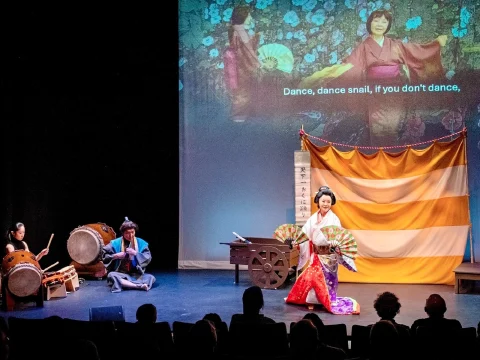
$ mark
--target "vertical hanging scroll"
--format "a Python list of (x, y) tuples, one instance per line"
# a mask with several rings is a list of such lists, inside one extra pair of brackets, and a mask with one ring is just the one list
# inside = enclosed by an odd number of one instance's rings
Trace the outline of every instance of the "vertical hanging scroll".
[(310, 169), (311, 165), (310, 158), (310, 151), (299, 150), (294, 152), (294, 164), (295, 186), (295, 223), (298, 225), (303, 225), (311, 215), (311, 210)]

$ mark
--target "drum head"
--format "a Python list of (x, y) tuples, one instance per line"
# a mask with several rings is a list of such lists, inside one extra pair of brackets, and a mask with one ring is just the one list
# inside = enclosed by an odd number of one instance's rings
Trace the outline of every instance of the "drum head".
[(19, 264), (12, 268), (8, 274), (8, 288), (11, 293), (19, 297), (25, 297), (34, 294), (38, 290), (42, 283), (42, 275), (39, 269), (35, 266), (31, 264), (23, 263), (25, 264)]
[(100, 235), (97, 231), (87, 227), (81, 227), (74, 230), (67, 241), (67, 249), (71, 258), (78, 263), (83, 265), (92, 263), (96, 261), (100, 260), (103, 243), (102, 237)]

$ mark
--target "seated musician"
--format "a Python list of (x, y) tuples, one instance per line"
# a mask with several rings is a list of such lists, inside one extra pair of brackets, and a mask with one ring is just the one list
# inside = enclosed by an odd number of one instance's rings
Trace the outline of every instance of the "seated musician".
[(154, 276), (145, 272), (147, 266), (151, 261), (152, 257), (149, 248), (149, 244), (144, 240), (135, 236), (138, 226), (136, 223), (126, 218), (119, 229), (123, 236), (113, 240), (102, 248), (102, 260), (108, 272), (107, 279), (107, 283), (111, 288), (111, 292), (119, 292), (123, 289), (135, 289), (148, 291), (156, 280)]
[[(7, 232), (6, 237), (5, 254), (8, 254), (12, 252), (17, 250), (21, 250), (30, 251), (27, 243), (23, 240), (25, 236), (25, 232), (26, 232), (24, 223), (19, 222), (15, 222), (10, 228)], [(48, 247), (41, 251), (37, 256), (36, 254), (36, 259), (38, 262), (41, 258), (49, 253)]]
[[(43, 306), (43, 291), (41, 283), (37, 282), (37, 275), (32, 272), (22, 273), (22, 277), (28, 276), (22, 279), (22, 287), (16, 286), (17, 282), (13, 281), (13, 288), (8, 284), (11, 280), (9, 272), (17, 267), (7, 268), (7, 264), (14, 264), (14, 262), (9, 263), (10, 259), (2, 264), (2, 272), (1, 291), (3, 300), (2, 305), (2, 310), (13, 310), (15, 303), (14, 297), (17, 298), (36, 300), (37, 306)], [(48, 247), (44, 249), (36, 256), (31, 252), (28, 245), (24, 239), (26, 233), (24, 224), (20, 222), (16, 222), (7, 230), (5, 238), (5, 257), (10, 254), (16, 255), (17, 251), (30, 252), (33, 263), (29, 263), (41, 276), (41, 270), (38, 261), (50, 252)], [(6, 294), (9, 294), (8, 299)]]

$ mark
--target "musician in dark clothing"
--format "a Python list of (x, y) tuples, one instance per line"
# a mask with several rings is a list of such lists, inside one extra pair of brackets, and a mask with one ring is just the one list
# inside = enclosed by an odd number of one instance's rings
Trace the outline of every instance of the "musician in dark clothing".
[[(8, 230), (6, 235), (5, 254), (8, 254), (12, 252), (17, 250), (21, 250), (30, 251), (27, 243), (23, 240), (25, 236), (25, 232), (26, 232), (24, 224), (20, 222), (16, 222)], [(45, 248), (35, 257), (38, 262), (41, 258), (49, 253), (49, 249)]]

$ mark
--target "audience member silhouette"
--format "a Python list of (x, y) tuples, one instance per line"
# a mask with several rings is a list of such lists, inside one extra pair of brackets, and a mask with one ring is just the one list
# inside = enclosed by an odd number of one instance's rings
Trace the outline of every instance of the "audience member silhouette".
[(96, 344), (92, 341), (87, 339), (78, 338), (73, 340), (71, 344), (70, 344), (74, 350), (69, 354), (69, 358), (75, 360), (100, 360), (100, 358)]
[(244, 291), (242, 299), (243, 305), (243, 314), (233, 314), (231, 318), (230, 325), (237, 322), (258, 323), (275, 323), (275, 320), (264, 315), (265, 314), (260, 313), (264, 306), (264, 299), (262, 289), (258, 286), (255, 285), (248, 288)]
[(381, 320), (371, 326), (370, 337), (370, 353), (369, 360), (383, 360), (387, 359), (391, 360), (398, 359), (407, 359), (411, 357), (404, 357), (405, 352), (402, 349), (402, 344), (401, 337), (398, 331), (398, 327), (390, 320)]
[[(264, 299), (262, 289), (258, 286), (250, 286), (244, 292), (242, 297), (243, 309), (243, 313), (237, 313), (232, 315), (230, 322), (228, 334), (228, 353), (240, 358), (263, 357), (263, 356), (274, 357), (273, 353), (278, 354), (288, 353), (288, 332), (285, 323), (281, 322), (277, 322), (261, 313), (264, 306)], [(267, 346), (270, 343), (275, 343), (274, 347)]]
[[(150, 303), (145, 303), (138, 306), (135, 314), (136, 318), (136, 322), (121, 322), (116, 325), (116, 339), (119, 344), (134, 343), (142, 343), (141, 355), (146, 359), (152, 359), (157, 358), (168, 359), (173, 358), (174, 352), (174, 345), (169, 324), (165, 327), (163, 322), (157, 323), (157, 309), (155, 305)], [(127, 358), (138, 357), (139, 351), (137, 347), (133, 346), (123, 346), (116, 349), (115, 357)]]
[(380, 317), (380, 320), (390, 320), (397, 329), (397, 332), (400, 328), (399, 335), (402, 336), (401, 331), (405, 331), (409, 334), (409, 327), (406, 325), (397, 323), (395, 320), (396, 315), (400, 312), (401, 304), (398, 297), (394, 293), (387, 291), (379, 294), (374, 301), (374, 307), (378, 316)]
[(398, 297), (394, 293), (387, 291), (379, 294), (374, 301), (374, 307), (377, 313), (381, 320), (387, 320), (391, 322), (395, 327), (402, 343), (400, 350), (403, 355), (407, 356), (412, 344), (410, 333), (410, 327), (404, 324), (400, 324), (395, 321), (396, 315), (400, 312), (401, 304)]
[(480, 353), (480, 320), (477, 325), (477, 330), (476, 347), (476, 353)]
[(318, 337), (320, 338), (322, 337), (324, 332), (325, 332), (325, 326), (322, 319), (320, 318), (318, 314), (313, 312), (308, 312), (310, 313), (305, 314), (302, 319), (310, 319), (317, 329), (318, 333)]
[(314, 324), (312, 320), (303, 318), (297, 322), (291, 327), (290, 334), (290, 355), (293, 360), (305, 359), (309, 358), (311, 359), (320, 358), (317, 353), (319, 340), (317, 327)]
[(157, 310), (156, 306), (150, 303), (140, 305), (137, 309), (136, 314), (136, 319), (138, 323), (156, 323), (157, 319)]
[(218, 313), (208, 313), (204, 315), (203, 319), (211, 321), (215, 327), (216, 332), (217, 336), (217, 353), (224, 354), (228, 353), (228, 325), (222, 319)]
[(348, 357), (346, 352), (341, 348), (333, 346), (327, 344), (326, 340), (327, 332), (328, 331), (322, 319), (314, 312), (311, 312), (304, 315), (303, 319), (307, 319), (312, 321), (316, 328), (318, 333), (318, 345), (317, 352), (321, 359), (339, 360), (343, 360)]
[(0, 360), (8, 360), (10, 357), (10, 346), (9, 333), (8, 324), (7, 320), (3, 317), (0, 317)]
[(427, 318), (418, 319), (414, 321), (411, 327), (411, 332), (414, 337), (415, 342), (414, 344), (416, 351), (420, 356), (436, 358), (445, 356), (451, 352), (455, 352), (457, 356), (466, 349), (461, 349), (459, 334), (462, 328), (461, 323), (455, 319), (446, 319), (444, 315), (447, 309), (445, 301), (439, 294), (432, 294), (427, 299), (424, 309), (428, 316)]
[(196, 358), (212, 358), (216, 357), (217, 353), (217, 336), (215, 326), (212, 321), (205, 319), (201, 319), (196, 322), (190, 329), (187, 334), (188, 338), (188, 345), (187, 353)]
[(221, 325), (223, 321), (221, 317), (218, 313), (208, 313), (204, 315), (203, 319), (208, 320), (209, 320), (214, 323), (214, 324), (217, 328)]
[(428, 317), (415, 320), (411, 326), (411, 332), (414, 336), (416, 334), (418, 327), (422, 326), (433, 327), (437, 330), (453, 331), (461, 329), (462, 327), (461, 323), (456, 319), (449, 319), (445, 318), (445, 314), (447, 310), (446, 303), (444, 299), (438, 294), (431, 294), (426, 300), (424, 310)]

